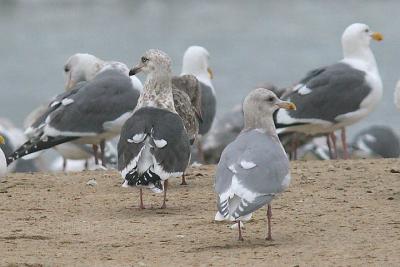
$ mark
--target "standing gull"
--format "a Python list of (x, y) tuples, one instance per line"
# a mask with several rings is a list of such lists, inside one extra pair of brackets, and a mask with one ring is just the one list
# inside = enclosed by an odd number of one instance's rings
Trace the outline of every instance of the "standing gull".
[(268, 232), (267, 239), (271, 241), (271, 202), (274, 197), (285, 190), (291, 181), (289, 165), (289, 161), (277, 135), (272, 115), (278, 108), (295, 109), (295, 105), (289, 102), (280, 100), (274, 93), (266, 89), (259, 88), (252, 91), (245, 99), (243, 104), (244, 120), (244, 129), (237, 138), (224, 149), (219, 163), (217, 167), (215, 182), (215, 190), (218, 195), (217, 200), (217, 205), (219, 212), (223, 215), (225, 219), (233, 219), (238, 222), (239, 236), (239, 240), (243, 240), (241, 232), (241, 218), (249, 216), (253, 212), (268, 203), (267, 219), (268, 217)]
[[(191, 146), (197, 138), (199, 130), (199, 125), (202, 121), (201, 104), (201, 95), (200, 86), (198, 80), (192, 75), (183, 75), (181, 76), (176, 76), (172, 77), (172, 90), (175, 108), (177, 113), (181, 117), (189, 138)], [(181, 185), (187, 185), (185, 177), (185, 173), (183, 173)]]
[(366, 24), (355, 23), (347, 27), (342, 36), (342, 46), (344, 59), (335, 64), (320, 68), (311, 71), (287, 94), (282, 98), (295, 102), (297, 106), (297, 111), (279, 110), (276, 115), (278, 133), (297, 132), (313, 135), (322, 133), (327, 134), (328, 144), (330, 148), (330, 135), (334, 147), (336, 138), (333, 132), (342, 128), (342, 141), (345, 158), (348, 157), (346, 141), (345, 127), (355, 123), (364, 118), (372, 111), (380, 100), (382, 95), (382, 83), (373, 53), (370, 48), (370, 39), (379, 41), (383, 39), (381, 34), (370, 30)]
[[(107, 70), (116, 70), (129, 77), (129, 68), (124, 63), (116, 61), (105, 61), (93, 55), (85, 53), (77, 53), (69, 57), (64, 66), (64, 72), (66, 79), (65, 91), (69, 91), (76, 87), (78, 83), (92, 80), (100, 73)], [(75, 160), (78, 157), (83, 159), (89, 156), (85, 151), (84, 144), (73, 144), (72, 142), (62, 145), (64, 146), (57, 146), (55, 149), (64, 156), (74, 156)], [(141, 92), (143, 88), (142, 84), (138, 78), (134, 76), (130, 77), (134, 89)], [(93, 148), (96, 166), (98, 163), (98, 148), (97, 144), (93, 144)], [(102, 152), (101, 158), (104, 158), (104, 154), (105, 140), (101, 140), (100, 142), (101, 154)], [(104, 167), (106, 165), (102, 163)]]
[(141, 58), (141, 62), (129, 72), (132, 76), (141, 71), (148, 75), (143, 90), (134, 113), (127, 121), (123, 127), (118, 145), (118, 168), (124, 180), (123, 186), (140, 187), (140, 209), (144, 208), (141, 188), (146, 187), (155, 192), (164, 192), (162, 208), (166, 208), (166, 197), (168, 178), (181, 176), (187, 167), (190, 159), (190, 146), (188, 137), (181, 118), (176, 112), (172, 93), (171, 76), (171, 60), (169, 56), (160, 50), (150, 49)]
[(184, 75), (180, 76), (176, 76), (172, 77), (172, 90), (174, 101), (175, 109), (182, 119), (189, 136), (190, 143), (193, 144), (199, 132), (199, 125), (202, 121), (201, 100), (201, 95), (200, 86), (198, 80), (192, 75)]
[[(211, 69), (209, 66), (209, 53), (204, 47), (198, 46), (190, 46), (185, 52), (183, 58), (182, 75), (187, 74), (191, 74), (195, 76), (198, 80), (200, 84), (201, 96), (201, 101), (202, 121), (199, 125), (199, 135), (205, 135), (209, 131), (212, 125), (216, 112), (216, 97), (214, 88), (212, 84), (211, 80), (213, 76)], [(199, 149), (200, 157), (203, 157), (201, 148), (201, 144), (199, 143)]]
[(31, 153), (41, 150), (53, 147), (60, 144), (74, 140), (86, 144), (97, 144), (104, 140), (112, 138), (120, 133), (122, 126), (131, 115), (135, 107), (139, 96), (139, 92), (133, 88), (131, 80), (129, 77), (116, 70), (105, 70), (97, 75), (92, 81), (77, 84), (76, 88), (60, 95), (49, 105), (47, 110), (26, 131), (29, 140), (12, 154), (7, 159), (8, 164), (19, 158)]

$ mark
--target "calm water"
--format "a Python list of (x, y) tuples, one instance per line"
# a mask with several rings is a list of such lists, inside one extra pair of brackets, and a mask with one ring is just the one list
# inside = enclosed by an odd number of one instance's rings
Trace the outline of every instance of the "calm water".
[(351, 128), (352, 132), (369, 124), (391, 124), (395, 129), (400, 115), (395, 109), (392, 96), (395, 83), (400, 77), (400, 18), (397, 13), (400, 8), (400, 1), (328, 1), (300, 0), (296, 1), (219, 1), (4, 1), (0, 1), (0, 117), (7, 117), (20, 126), (28, 112), (49, 98), (63, 90), (64, 80), (62, 69), (65, 60), (72, 54), (78, 52), (89, 52), (101, 58), (125, 62), (129, 66), (135, 64), (142, 53), (149, 48), (159, 48), (167, 52), (174, 60), (174, 72), (180, 73), (182, 55), (187, 47), (194, 44), (205, 46), (211, 52), (211, 65), (215, 74), (214, 84), (217, 90), (219, 115), (239, 102), (254, 85), (268, 81), (285, 87), (298, 80), (310, 69), (334, 62), (341, 58), (340, 37), (345, 27), (354, 22), (365, 22), (374, 30), (382, 32), (385, 37), (384, 42), (372, 44), (384, 85), (384, 99), (377, 109), (365, 120)]

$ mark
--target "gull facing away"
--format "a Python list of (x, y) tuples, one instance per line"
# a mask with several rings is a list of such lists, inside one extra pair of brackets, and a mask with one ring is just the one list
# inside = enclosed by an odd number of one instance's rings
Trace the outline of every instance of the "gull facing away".
[(336, 138), (334, 131), (341, 129), (341, 136), (344, 153), (344, 158), (348, 158), (345, 128), (365, 118), (376, 106), (382, 96), (382, 83), (374, 56), (370, 47), (370, 41), (375, 40), (379, 41), (383, 39), (380, 33), (371, 31), (368, 25), (356, 23), (347, 27), (342, 36), (343, 59), (336, 63), (331, 65), (312, 70), (281, 99), (295, 102), (298, 110), (278, 110), (276, 116), (277, 129), (278, 133), (299, 132), (309, 135), (326, 134), (328, 147), (335, 150), (336, 144)]
[(268, 226), (267, 240), (271, 240), (271, 219), (272, 215), (271, 204), (272, 199), (287, 188), (291, 180), (289, 162), (285, 151), (278, 138), (272, 115), (279, 108), (293, 110), (297, 107), (293, 103), (280, 100), (272, 91), (263, 88), (259, 88), (252, 91), (245, 99), (243, 104), (244, 120), (244, 128), (237, 138), (224, 149), (217, 167), (215, 179), (215, 190), (217, 194), (217, 205), (219, 213), (227, 220), (234, 220), (238, 222), (239, 240), (243, 240), (241, 229), (241, 219), (249, 216), (258, 209), (267, 204), (268, 208), (267, 214)]
[[(4, 177), (7, 173), (7, 164), (5, 155), (1, 147), (0, 148), (0, 178)], [(4, 145), (5, 143), (5, 139), (0, 134), (0, 145)]]
[[(190, 74), (194, 75), (200, 83), (201, 97), (201, 101), (202, 121), (199, 125), (199, 135), (205, 135), (210, 130), (215, 117), (216, 111), (216, 97), (215, 90), (211, 81), (213, 74), (211, 69), (209, 66), (209, 53), (204, 47), (198, 46), (190, 46), (185, 52), (183, 58), (183, 62), (181, 75)], [(203, 159), (201, 144), (199, 141), (198, 146), (200, 157)]]
[(188, 166), (190, 155), (190, 148), (189, 139), (182, 120), (175, 110), (171, 82), (171, 59), (167, 54), (159, 50), (151, 49), (142, 56), (140, 63), (130, 70), (130, 75), (135, 75), (142, 70), (147, 76), (143, 91), (139, 98), (137, 106), (133, 114), (126, 122), (122, 129), (118, 146), (118, 168), (124, 181), (123, 187), (138, 187), (140, 191), (140, 208), (144, 209), (142, 191), (145, 186), (154, 192), (164, 192), (164, 198), (161, 208), (166, 208), (166, 197), (168, 178), (181, 176)]
[(139, 95), (139, 91), (134, 89), (130, 78), (117, 70), (110, 69), (101, 72), (91, 81), (78, 83), (73, 90), (58, 95), (49, 105), (47, 109), (25, 132), (29, 140), (9, 156), (7, 158), (8, 165), (15, 160), (29, 154), (45, 149), (51, 148), (60, 144), (72, 141), (76, 141), (83, 144), (98, 144), (104, 140), (110, 139), (116, 136), (120, 133), (122, 126), (131, 115), (136, 105)]

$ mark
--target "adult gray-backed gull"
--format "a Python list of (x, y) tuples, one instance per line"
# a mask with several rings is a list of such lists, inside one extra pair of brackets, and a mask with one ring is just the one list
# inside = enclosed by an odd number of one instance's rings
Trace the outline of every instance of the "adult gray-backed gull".
[[(201, 94), (201, 99), (202, 121), (199, 125), (199, 134), (204, 135), (210, 130), (216, 113), (216, 96), (214, 88), (211, 79), (213, 78), (213, 74), (211, 69), (209, 66), (209, 53), (204, 47), (198, 46), (190, 46), (185, 52), (183, 58), (183, 62), (181, 75), (190, 74), (194, 75), (198, 80), (200, 84)], [(199, 142), (198, 147), (200, 158), (203, 158), (201, 146), (201, 142)]]
[(352, 156), (359, 158), (398, 158), (400, 155), (400, 141), (399, 137), (390, 127), (382, 126), (372, 126), (357, 133), (352, 141), (351, 146), (353, 149)]
[(91, 81), (78, 83), (73, 90), (60, 94), (50, 104), (45, 112), (26, 131), (29, 140), (12, 154), (7, 157), (8, 164), (19, 158), (34, 152), (53, 147), (60, 144), (74, 140), (84, 144), (97, 144), (103, 140), (109, 139), (119, 134), (122, 126), (132, 113), (139, 97), (139, 91), (134, 89), (130, 78), (119, 71), (110, 69), (101, 72)]
[(217, 206), (220, 214), (226, 219), (233, 219), (237, 221), (239, 232), (239, 240), (243, 240), (241, 232), (241, 218), (248, 216), (253, 212), (268, 203), (268, 210), (267, 214), (268, 222), (268, 232), (267, 239), (271, 240), (271, 202), (274, 197), (285, 190), (288, 186), (291, 179), (290, 174), (289, 161), (277, 135), (273, 119), (273, 114), (278, 108), (283, 108), (292, 110), (296, 108), (294, 104), (281, 100), (272, 92), (266, 89), (259, 88), (252, 91), (245, 99), (243, 104), (244, 120), (244, 129), (237, 138), (224, 149), (219, 163), (217, 169), (215, 179), (215, 190), (217, 194)]
[(171, 82), (171, 59), (167, 54), (159, 50), (151, 49), (142, 56), (140, 63), (130, 70), (130, 76), (142, 71), (147, 75), (143, 90), (134, 113), (126, 122), (122, 129), (118, 147), (118, 168), (124, 180), (123, 187), (140, 187), (140, 208), (144, 208), (141, 188), (146, 187), (155, 192), (164, 192), (162, 208), (166, 208), (166, 197), (168, 178), (181, 176), (188, 166), (190, 155), (190, 148), (189, 139), (182, 120), (175, 110)]
[(297, 106), (297, 110), (277, 110), (276, 118), (278, 133), (299, 132), (310, 135), (321, 134), (328, 134), (328, 145), (330, 136), (335, 146), (335, 138), (334, 130), (343, 129), (341, 134), (345, 157), (347, 159), (347, 151), (345, 127), (355, 123), (364, 118), (372, 111), (380, 100), (382, 95), (382, 83), (374, 56), (370, 48), (370, 39), (379, 41), (383, 39), (381, 34), (370, 30), (366, 24), (355, 23), (347, 27), (342, 36), (342, 46), (344, 58), (337, 63), (311, 71), (282, 98), (294, 102)]
[[(68, 91), (72, 89), (80, 82), (91, 81), (97, 75), (103, 71), (112, 69), (119, 71), (129, 77), (129, 68), (124, 63), (116, 61), (105, 61), (93, 55), (85, 53), (77, 53), (69, 57), (64, 66), (64, 70), (66, 81), (65, 90)], [(63, 155), (67, 156), (71, 156), (75, 155), (75, 160), (78, 156), (83, 159), (90, 155), (86, 153), (81, 153), (87, 150), (83, 148), (84, 144), (72, 144), (68, 143), (61, 146), (57, 146), (55, 149)], [(133, 76), (130, 79), (135, 90), (142, 91), (143, 85), (137, 77)], [(98, 148), (97, 144), (93, 144), (93, 148), (96, 166), (98, 163)], [(102, 160), (104, 157), (105, 140), (101, 140), (100, 144), (101, 156)], [(104, 167), (106, 165), (102, 163)]]

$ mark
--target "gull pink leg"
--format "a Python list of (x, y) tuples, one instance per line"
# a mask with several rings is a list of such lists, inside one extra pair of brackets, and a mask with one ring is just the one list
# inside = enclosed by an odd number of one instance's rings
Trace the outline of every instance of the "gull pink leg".
[(139, 209), (145, 209), (145, 207), (143, 203), (143, 193), (141, 188), (138, 190), (140, 190), (140, 194), (139, 192), (140, 198)]
[(330, 132), (331, 141), (332, 139), (333, 149), (333, 159), (337, 159), (338, 157), (336, 142), (336, 136), (334, 132), (332, 132), (331, 134)]
[(166, 200), (167, 190), (168, 184), (168, 180), (165, 180), (164, 185), (164, 192), (163, 203), (161, 207), (161, 209), (165, 209), (166, 207)]
[(341, 130), (341, 139), (343, 147), (344, 159), (349, 159), (348, 149), (347, 149), (346, 132), (344, 126)]
[(268, 204), (267, 215), (267, 231), (268, 229), (267, 234), (266, 240), (272, 240), (271, 225), (272, 212), (272, 208), (270, 204)]
[(241, 224), (240, 220), (235, 221), (238, 223), (238, 228), (239, 234), (238, 241), (244, 241), (243, 237), (242, 236), (241, 228)]

